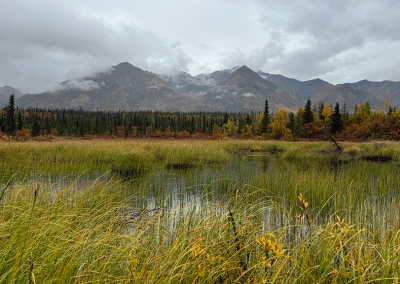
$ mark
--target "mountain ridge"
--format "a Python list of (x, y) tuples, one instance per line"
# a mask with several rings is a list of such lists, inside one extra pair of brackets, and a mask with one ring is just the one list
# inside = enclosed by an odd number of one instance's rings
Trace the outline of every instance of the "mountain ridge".
[[(334, 105), (337, 101), (342, 105), (345, 101), (349, 110), (369, 100), (373, 108), (383, 107), (387, 92), (391, 97), (392, 105), (400, 104), (400, 82), (389, 81), (375, 82), (364, 80), (354, 83), (347, 83), (334, 85), (318, 78), (305, 81), (289, 78), (279, 74), (270, 74), (259, 70), (255, 71), (244, 65), (194, 76), (185, 72), (180, 72), (174, 75), (162, 75), (143, 70), (127, 62), (123, 62), (102, 72), (95, 73), (78, 79), (65, 81), (61, 83), (53, 90), (37, 94), (28, 94), (16, 97), (16, 105), (20, 107), (63, 108), (81, 108), (87, 110), (105, 110), (120, 111), (149, 110), (172, 111), (262, 111), (266, 98), (270, 103), (271, 111), (275, 111), (279, 108), (283, 108), (289, 111), (296, 111), (309, 97), (314, 105), (320, 101)], [(8, 94), (0, 104), (5, 105)]]
[(244, 65), (236, 70), (226, 79), (210, 90), (205, 96), (205, 100), (209, 106), (214, 108), (215, 110), (230, 111), (249, 111), (253, 110), (262, 111), (264, 107), (266, 98), (268, 99), (270, 111), (277, 111), (280, 107), (290, 111), (294, 111), (298, 108), (298, 104), (302, 104), (301, 99), (294, 95), (290, 94), (273, 83), (264, 79), (251, 69)]

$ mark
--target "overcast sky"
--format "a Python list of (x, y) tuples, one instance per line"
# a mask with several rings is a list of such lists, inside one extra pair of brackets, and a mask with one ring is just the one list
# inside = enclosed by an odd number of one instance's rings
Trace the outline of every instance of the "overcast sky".
[(243, 65), (269, 73), (278, 74), (302, 80), (318, 78), (334, 83), (354, 82), (364, 79), (375, 81), (388, 80), (400, 81), (400, 0), (278, 0), (97, 0), (71, 0), (67, 1), (51, 0), (0, 0), (0, 86), (10, 85), (31, 93), (44, 91), (67, 79), (77, 78), (125, 61), (143, 69), (159, 73), (170, 74), (181, 70), (196, 74)]

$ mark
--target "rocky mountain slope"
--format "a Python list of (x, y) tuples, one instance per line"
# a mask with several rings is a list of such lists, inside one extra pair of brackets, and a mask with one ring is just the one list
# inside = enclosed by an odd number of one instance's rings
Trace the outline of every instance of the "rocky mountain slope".
[[(88, 110), (126, 110), (194, 111), (199, 110), (222, 111), (262, 111), (266, 99), (268, 99), (271, 111), (277, 111), (280, 107), (290, 111), (297, 111), (299, 106), (304, 107), (306, 101), (309, 97), (314, 105), (320, 101), (334, 105), (338, 101), (342, 106), (345, 101), (350, 112), (355, 105), (364, 103), (368, 100), (371, 104), (372, 108), (383, 107), (386, 94), (390, 94), (393, 106), (400, 105), (400, 82), (385, 81), (381, 82), (373, 82), (365, 80), (355, 83), (333, 85), (320, 79), (301, 81), (276, 74), (271, 74), (260, 71), (255, 72), (246, 66), (232, 68), (194, 76), (185, 72), (181, 72), (175, 75), (160, 75), (139, 69), (128, 63), (124, 62), (105, 71), (76, 80), (71, 80), (61, 83), (56, 89), (39, 94), (30, 94), (19, 97), (20, 93), (14, 89), (17, 98), (15, 103), (20, 107), (61, 108), (80, 108)], [(5, 105), (12, 90), (7, 86), (0, 89), (0, 106)]]
[(210, 109), (216, 110), (236, 112), (251, 111), (249, 110), (263, 111), (266, 99), (268, 99), (269, 105), (269, 109), (272, 111), (278, 111), (281, 107), (290, 111), (295, 111), (299, 106), (305, 104), (300, 98), (293, 94), (291, 94), (274, 84), (264, 79), (252, 70), (246, 66), (242, 66), (235, 71), (226, 79), (210, 90), (204, 97), (205, 100)]
[(330, 85), (329, 83), (320, 79), (315, 79), (303, 82), (295, 79), (285, 77), (281, 75), (277, 75), (273, 74), (265, 73), (261, 71), (258, 71), (258, 74), (263, 78), (277, 85), (288, 92), (289, 92), (298, 96), (304, 100), (307, 100), (310, 96), (310, 98), (321, 91), (327, 86)]
[(16, 100), (18, 107), (63, 108), (80, 108), (88, 110), (108, 110), (115, 111), (120, 110), (124, 111), (135, 110), (187, 111), (192, 111), (201, 106), (201, 101), (197, 99), (187, 96), (174, 90), (155, 74), (150, 72), (144, 71), (126, 62), (113, 67), (106, 72), (99, 73), (83, 78), (79, 80), (63, 82), (58, 89), (53, 91), (35, 95), (26, 95)]
[(201, 95), (206, 93), (218, 84), (222, 82), (228, 78), (231, 74), (240, 67), (235, 67), (231, 69), (221, 70), (206, 74), (200, 74), (196, 76), (192, 76), (188, 73), (184, 72), (181, 72), (173, 76), (157, 75), (162, 79), (171, 87), (178, 91), (183, 93)]
[(328, 103), (333, 106), (338, 102), (342, 106), (346, 102), (347, 108), (351, 113), (356, 105), (363, 104), (368, 100), (374, 108), (383, 106), (383, 103), (375, 98), (370, 94), (362, 90), (352, 88), (352, 87), (347, 84), (342, 84), (334, 85), (328, 84), (317, 93), (314, 94), (311, 98), (312, 102), (316, 103), (322, 101), (325, 103)]
[[(310, 98), (313, 103), (317, 103), (321, 101), (333, 105), (338, 101), (341, 106), (345, 101), (348, 109), (352, 111), (356, 105), (363, 104), (368, 100), (374, 108), (383, 106), (383, 102), (379, 97), (373, 96), (371, 92), (367, 89), (359, 88), (353, 84), (343, 84), (333, 85), (318, 78), (316, 79), (305, 81), (301, 81), (294, 79), (285, 77), (281, 75), (268, 74), (258, 70), (258, 74), (265, 79), (274, 83), (288, 92), (295, 94), (304, 100)], [(400, 92), (400, 85), (399, 90)]]
[(351, 87), (365, 91), (369, 93), (373, 96), (378, 100), (383, 102), (386, 98), (387, 93), (390, 95), (391, 103), (394, 106), (400, 105), (400, 82), (388, 81), (376, 82), (365, 80), (363, 80), (356, 83), (348, 83)]

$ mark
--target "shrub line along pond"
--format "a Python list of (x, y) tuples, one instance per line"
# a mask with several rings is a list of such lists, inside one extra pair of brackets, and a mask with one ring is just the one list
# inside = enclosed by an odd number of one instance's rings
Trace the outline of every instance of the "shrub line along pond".
[(399, 168), (400, 146), (395, 142), (340, 143), (344, 150), (340, 155), (331, 143), (223, 140), (219, 141), (129, 141), (113, 140), (71, 141), (60, 140), (51, 142), (0, 143), (0, 169), (2, 180), (0, 188), (0, 283), (278, 283), (397, 283), (400, 272), (400, 217), (400, 172)]

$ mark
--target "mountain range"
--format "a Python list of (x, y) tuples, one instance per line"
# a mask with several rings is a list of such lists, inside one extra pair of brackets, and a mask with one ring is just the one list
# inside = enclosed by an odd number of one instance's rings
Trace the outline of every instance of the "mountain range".
[(38, 94), (28, 94), (22, 95), (18, 90), (8, 86), (0, 88), (0, 106), (7, 105), (8, 97), (13, 91), (16, 96), (16, 106), (23, 108), (29, 107), (50, 108), (70, 108), (90, 110), (132, 111), (139, 110), (182, 111), (221, 111), (236, 112), (263, 111), (265, 100), (268, 99), (270, 111), (275, 112), (281, 108), (295, 112), (300, 106), (304, 107), (306, 101), (309, 97), (314, 105), (321, 101), (333, 105), (338, 101), (342, 106), (344, 102), (350, 111), (357, 105), (369, 101), (373, 108), (383, 108), (386, 95), (390, 94), (392, 105), (400, 105), (400, 82), (387, 81), (375, 82), (365, 80), (355, 83), (347, 83), (334, 85), (320, 79), (301, 81), (280, 75), (266, 73), (261, 71), (255, 71), (246, 66), (237, 67), (194, 76), (184, 72), (173, 75), (156, 74), (136, 67), (126, 62), (124, 62), (110, 68), (106, 71), (93, 74), (79, 79), (62, 82), (53, 90)]

